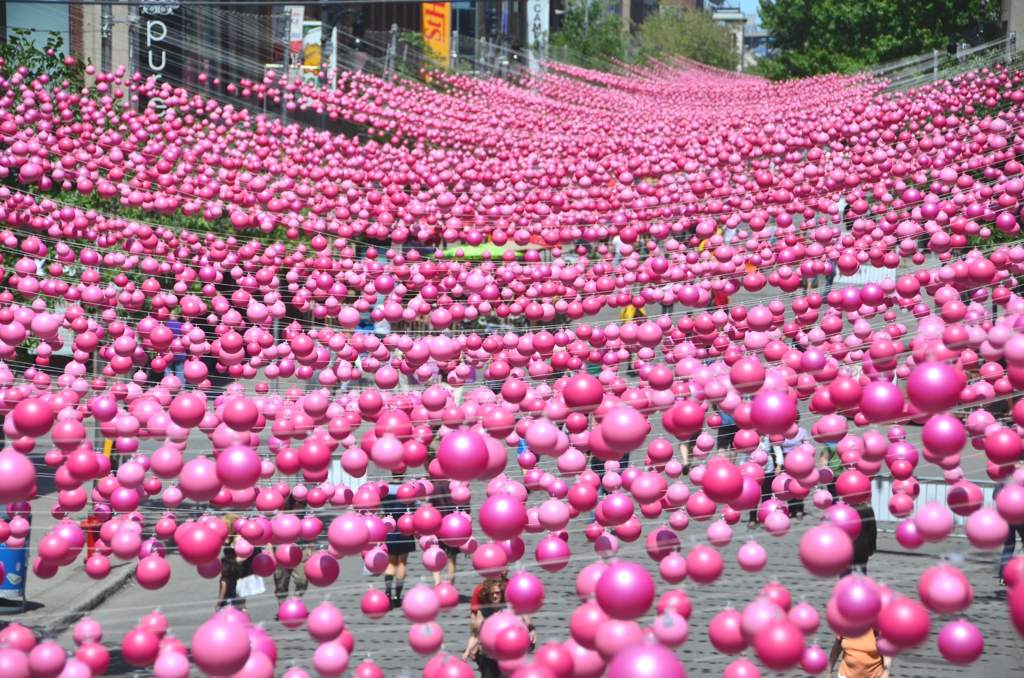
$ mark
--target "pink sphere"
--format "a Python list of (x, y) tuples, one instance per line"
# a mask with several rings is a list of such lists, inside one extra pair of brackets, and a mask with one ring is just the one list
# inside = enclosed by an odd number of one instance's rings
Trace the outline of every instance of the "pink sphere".
[(938, 648), (943, 657), (952, 664), (961, 665), (969, 665), (978, 659), (984, 651), (984, 639), (978, 628), (966, 620), (960, 619), (946, 624), (940, 631), (938, 637)]
[(313, 666), (317, 673), (324, 678), (336, 678), (341, 675), (347, 670), (349, 661), (349, 653), (338, 641), (330, 641), (319, 645), (313, 656)]
[(543, 605), (545, 597), (545, 590), (543, 585), (537, 577), (525, 571), (520, 571), (511, 577), (508, 582), (505, 593), (505, 598), (517, 614), (532, 614), (540, 610)]
[(437, 459), (446, 478), (464, 481), (473, 480), (483, 472), (487, 467), (489, 456), (488, 448), (482, 436), (474, 431), (466, 429), (451, 432), (441, 440), (437, 453)]
[(33, 678), (56, 678), (64, 669), (67, 659), (66, 652), (52, 640), (46, 640), (36, 645), (30, 652), (28, 656), (28, 664)]
[(751, 540), (742, 546), (737, 554), (737, 560), (741, 568), (747, 572), (759, 572), (764, 568), (767, 562), (767, 553), (765, 549), (755, 541)]
[(602, 610), (612, 618), (629, 620), (634, 619), (646, 613), (653, 602), (655, 594), (654, 581), (644, 568), (637, 564), (626, 561), (612, 562), (602, 575), (595, 588), (596, 599)]
[(801, 539), (799, 550), (799, 555), (804, 566), (811, 574), (821, 577), (831, 577), (840, 575), (850, 568), (853, 558), (853, 544), (849, 536), (840, 528), (830, 525), (819, 525), (807, 531)]
[(192, 659), (199, 668), (210, 675), (219, 676), (227, 676), (239, 671), (245, 666), (250, 654), (250, 644), (248, 635), (243, 625), (214, 618), (200, 626), (193, 636), (191, 646)]
[(307, 632), (316, 642), (326, 642), (337, 639), (344, 628), (345, 620), (340, 610), (329, 602), (324, 602), (311, 611), (307, 619)]
[(444, 636), (443, 631), (439, 625), (434, 622), (419, 624), (413, 624), (410, 628), (408, 634), (408, 641), (411, 647), (417, 654), (425, 656), (433, 654), (439, 650), (444, 640)]
[(686, 672), (681, 662), (672, 651), (658, 644), (641, 642), (628, 647), (616, 654), (608, 667), (607, 678), (686, 678)]
[(753, 640), (753, 646), (759, 660), (770, 669), (777, 671), (786, 671), (797, 665), (804, 653), (804, 636), (793, 624), (784, 619), (772, 622), (759, 631)]

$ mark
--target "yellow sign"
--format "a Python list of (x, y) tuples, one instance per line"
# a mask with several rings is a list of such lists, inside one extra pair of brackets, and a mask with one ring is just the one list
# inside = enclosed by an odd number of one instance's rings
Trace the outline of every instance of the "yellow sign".
[(422, 8), (422, 32), (427, 46), (434, 61), (446, 67), (449, 65), (451, 32), (451, 14), (450, 3), (423, 3)]

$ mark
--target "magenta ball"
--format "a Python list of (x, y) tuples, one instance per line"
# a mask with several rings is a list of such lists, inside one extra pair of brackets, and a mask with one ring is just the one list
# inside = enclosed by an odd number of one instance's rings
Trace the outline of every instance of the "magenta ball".
[(840, 575), (850, 568), (853, 558), (853, 544), (848, 534), (839, 528), (831, 525), (819, 525), (807, 531), (801, 539), (799, 550), (800, 559), (806, 569), (812, 574), (819, 577), (831, 577)]
[(647, 612), (654, 600), (655, 590), (653, 579), (647, 571), (639, 565), (628, 561), (617, 561), (612, 563), (602, 575), (595, 588), (596, 599), (602, 610), (612, 618), (627, 620), (636, 619)]
[(748, 645), (743, 636), (741, 628), (742, 616), (740, 612), (732, 609), (727, 609), (715, 616), (711, 621), (709, 627), (709, 635), (710, 641), (716, 650), (725, 654), (737, 654), (745, 649)]
[(452, 479), (464, 481), (475, 480), (488, 466), (489, 454), (487, 446), (482, 436), (474, 431), (466, 429), (461, 429), (450, 433), (441, 440), (437, 453), (437, 459), (445, 476)]
[(978, 628), (969, 622), (961, 619), (947, 623), (940, 631), (938, 637), (938, 648), (943, 657), (952, 664), (961, 665), (967, 665), (972, 663), (980, 657), (984, 650), (984, 638)]
[(519, 536), (526, 527), (528, 520), (526, 509), (522, 502), (516, 498), (506, 494), (497, 494), (490, 497), (481, 505), (478, 518), (481, 529), (490, 537), (496, 541), (505, 541)]
[(796, 666), (804, 652), (804, 638), (802, 632), (787, 620), (779, 620), (772, 622), (759, 631), (754, 639), (753, 644), (758, 659), (767, 667), (776, 671), (786, 671)]
[(776, 391), (767, 391), (756, 396), (751, 404), (750, 416), (755, 429), (761, 434), (776, 435), (784, 434), (797, 419), (797, 409), (795, 403), (784, 393)]
[(525, 571), (520, 571), (511, 577), (508, 582), (505, 593), (505, 598), (517, 614), (532, 614), (540, 610), (545, 600), (545, 589), (539, 578)]
[(193, 660), (200, 669), (213, 676), (227, 676), (239, 671), (245, 666), (250, 654), (250, 644), (248, 635), (243, 625), (214, 618), (200, 626), (192, 637), (191, 652)]
[(689, 577), (699, 584), (710, 584), (717, 580), (722, 573), (724, 564), (721, 554), (715, 549), (700, 545), (691, 550), (687, 557), (687, 565)]
[(681, 662), (672, 651), (658, 644), (652, 643), (640, 642), (624, 649), (615, 655), (608, 667), (607, 678), (686, 678), (686, 672)]

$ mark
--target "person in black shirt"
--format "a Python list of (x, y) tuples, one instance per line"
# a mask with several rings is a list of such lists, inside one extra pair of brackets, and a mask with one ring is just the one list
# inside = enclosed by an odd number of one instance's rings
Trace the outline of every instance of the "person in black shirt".
[(870, 502), (866, 502), (852, 506), (857, 512), (861, 520), (861, 531), (857, 538), (853, 540), (854, 554), (851, 571), (856, 571), (866, 575), (868, 559), (875, 553), (877, 545), (877, 532), (876, 517)]
[[(416, 542), (413, 535), (404, 535), (397, 528), (388, 534), (385, 543), (388, 550), (389, 564), (385, 574), (385, 592), (391, 600), (393, 608), (400, 605), (406, 577), (408, 555), (416, 549)], [(382, 501), (378, 512), (383, 516), (391, 516), (396, 522), (410, 510), (399, 501), (396, 494), (398, 485), (391, 485), (387, 496)], [(394, 582), (394, 593), (392, 597), (392, 586)]]
[[(439, 481), (434, 483), (434, 491), (429, 500), (430, 504), (437, 509), (443, 518), (462, 508), (456, 505), (447, 486), (447, 481)], [(460, 548), (447, 545), (443, 541), (439, 541), (439, 545), (447, 555), (446, 579), (449, 584), (454, 584), (457, 568), (456, 560), (460, 553)], [(441, 580), (441, 572), (433, 572), (434, 585), (437, 586)]]

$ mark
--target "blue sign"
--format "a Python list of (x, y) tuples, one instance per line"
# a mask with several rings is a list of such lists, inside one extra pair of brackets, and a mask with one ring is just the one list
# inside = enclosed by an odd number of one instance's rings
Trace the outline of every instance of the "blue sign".
[(9, 549), (6, 544), (0, 544), (0, 562), (3, 566), (5, 575), (0, 585), (0, 598), (14, 600), (24, 598), (25, 586), (27, 575), (27, 563), (28, 551), (27, 544), (19, 549)]

